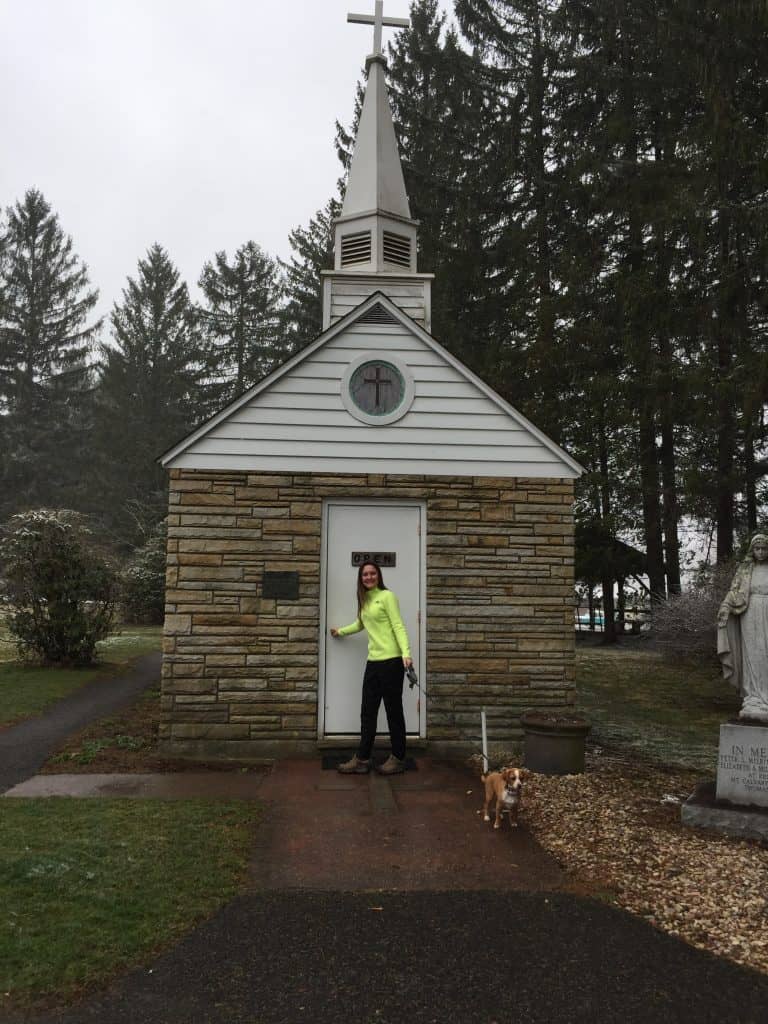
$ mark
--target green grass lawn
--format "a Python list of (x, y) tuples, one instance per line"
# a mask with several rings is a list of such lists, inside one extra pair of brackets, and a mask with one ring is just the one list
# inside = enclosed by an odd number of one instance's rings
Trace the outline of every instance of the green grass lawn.
[[(233, 895), (241, 886), (259, 810), (255, 804), (243, 802), (41, 799), (0, 802), (0, 1006), (0, 1014), (44, 1001), (74, 999), (89, 985), (107, 980), (117, 971), (136, 964), (177, 939)], [(120, 674), (139, 655), (160, 649), (160, 627), (128, 628), (98, 645), (99, 664), (87, 669), (44, 668), (6, 659), (0, 663), (0, 725), (34, 715), (92, 679)]]
[(11, 643), (0, 643), (0, 727), (40, 714), (53, 704), (91, 680), (120, 673), (137, 657), (160, 649), (162, 627), (127, 627), (121, 632), (97, 644), (98, 663), (88, 668), (74, 669), (42, 667), (18, 661), (15, 648)]
[(247, 862), (259, 808), (248, 802), (47, 799), (1, 801), (0, 847), (0, 1013), (55, 994), (57, 1000), (77, 995), (84, 986), (106, 979), (117, 970), (142, 961), (186, 932), (197, 921), (209, 915), (240, 888)]
[(715, 772), (720, 725), (738, 711), (741, 702), (734, 690), (723, 681), (715, 664), (675, 664), (667, 662), (656, 652), (616, 647), (577, 647), (577, 706), (592, 722), (592, 742), (638, 754), (656, 762), (710, 772)]

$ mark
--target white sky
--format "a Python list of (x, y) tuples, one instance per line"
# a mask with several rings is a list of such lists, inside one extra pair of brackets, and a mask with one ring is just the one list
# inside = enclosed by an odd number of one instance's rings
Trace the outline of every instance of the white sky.
[[(288, 232), (302, 225), (334, 194), (341, 169), (333, 145), (335, 119), (350, 124), (356, 83), (372, 45), (373, 27), (345, 23), (347, 11), (373, 14), (372, 0), (7, 0), (0, 1), (0, 207), (11, 205), (31, 186), (42, 190), (101, 292), (99, 313), (107, 313), (147, 248), (156, 241), (166, 248), (193, 292), (203, 263), (223, 248), (230, 254), (250, 237), (274, 256), (289, 257)], [(408, 17), (408, 0), (385, 0), (384, 16)], [(385, 44), (394, 30), (384, 29)]]

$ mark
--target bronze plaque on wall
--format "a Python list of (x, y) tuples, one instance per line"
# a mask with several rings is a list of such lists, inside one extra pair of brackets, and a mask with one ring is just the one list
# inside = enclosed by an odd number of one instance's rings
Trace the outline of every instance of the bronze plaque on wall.
[(383, 568), (388, 567), (396, 567), (396, 552), (379, 552), (371, 551), (359, 552), (353, 551), (351, 557), (351, 565), (358, 567), (368, 562), (372, 562)]
[(285, 600), (299, 600), (299, 573), (294, 571), (273, 572), (265, 571), (263, 577), (262, 595), (265, 599), (269, 598)]

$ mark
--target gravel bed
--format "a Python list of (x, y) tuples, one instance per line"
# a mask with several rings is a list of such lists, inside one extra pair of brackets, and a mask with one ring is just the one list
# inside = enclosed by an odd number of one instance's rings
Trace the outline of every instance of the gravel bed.
[(685, 827), (680, 823), (680, 806), (701, 779), (700, 774), (633, 762), (598, 749), (589, 752), (584, 775), (553, 777), (526, 772), (523, 819), (534, 835), (573, 878), (662, 930), (700, 948), (758, 970), (768, 973), (768, 847), (756, 841), (731, 838)]

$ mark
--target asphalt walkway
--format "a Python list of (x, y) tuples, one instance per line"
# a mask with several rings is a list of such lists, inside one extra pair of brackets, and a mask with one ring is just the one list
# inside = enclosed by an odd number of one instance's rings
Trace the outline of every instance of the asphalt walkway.
[(63, 699), (42, 715), (0, 731), (0, 794), (35, 774), (56, 748), (70, 735), (82, 729), (92, 721), (105, 717), (134, 702), (143, 691), (160, 678), (161, 654), (152, 653), (136, 660), (127, 671), (115, 677), (105, 677), (94, 680)]
[(132, 972), (103, 993), (67, 1011), (34, 1017), (34, 1024), (328, 1024), (557, 1024), (608, 1022), (624, 1024), (765, 1024), (768, 1006), (768, 979), (696, 950), (607, 905), (564, 895), (501, 892), (319, 893), (296, 891), (254, 893), (237, 898), (167, 953), (143, 969)]

